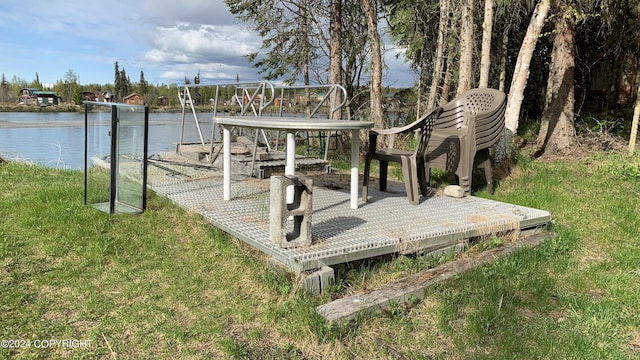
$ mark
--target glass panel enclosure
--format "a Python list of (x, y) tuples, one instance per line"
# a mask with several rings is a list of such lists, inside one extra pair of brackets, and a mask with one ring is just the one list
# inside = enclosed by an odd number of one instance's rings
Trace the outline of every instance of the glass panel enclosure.
[(146, 208), (147, 160), (148, 134), (148, 107), (141, 105), (131, 105), (118, 103), (84, 102), (85, 108), (85, 203), (107, 213), (142, 213)]

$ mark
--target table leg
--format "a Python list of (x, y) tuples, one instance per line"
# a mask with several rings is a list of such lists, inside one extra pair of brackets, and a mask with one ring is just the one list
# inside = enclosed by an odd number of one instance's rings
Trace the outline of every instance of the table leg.
[[(287, 132), (286, 137), (286, 154), (285, 175), (289, 175), (291, 176), (295, 175), (295, 134), (292, 132)], [(294, 190), (293, 186), (287, 186), (287, 203), (293, 203), (294, 199)]]
[(358, 209), (358, 197), (359, 183), (358, 179), (359, 169), (359, 146), (360, 142), (359, 135), (359, 130), (352, 130), (351, 143), (351, 177), (350, 192), (351, 194), (350, 205), (352, 209)]
[(230, 131), (227, 127), (223, 127), (223, 200), (230, 200), (231, 196), (230, 188), (231, 176), (231, 136)]

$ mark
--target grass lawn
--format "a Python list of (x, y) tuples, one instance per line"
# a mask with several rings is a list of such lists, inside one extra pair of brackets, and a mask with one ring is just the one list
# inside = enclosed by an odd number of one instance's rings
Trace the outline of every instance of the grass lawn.
[[(0, 340), (24, 340), (3, 342), (0, 358), (215, 359), (640, 359), (640, 159), (617, 155), (595, 155), (586, 159), (545, 162), (521, 159), (512, 175), (502, 180), (493, 196), (481, 190), (476, 195), (551, 211), (557, 236), (534, 249), (524, 250), (429, 289), (422, 300), (340, 325), (326, 325), (315, 312), (316, 305), (434, 265), (418, 257), (406, 256), (353, 263), (335, 269), (340, 279), (330, 293), (312, 297), (295, 288), (293, 280), (274, 275), (266, 268), (267, 257), (151, 192), (146, 213), (138, 215), (108, 215), (83, 205), (83, 173), (10, 163), (0, 163)], [(78, 340), (65, 346), (43, 340)]]

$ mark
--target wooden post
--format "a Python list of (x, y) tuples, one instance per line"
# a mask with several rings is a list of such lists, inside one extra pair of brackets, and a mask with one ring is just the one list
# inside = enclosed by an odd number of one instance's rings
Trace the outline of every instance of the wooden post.
[[(636, 96), (636, 101), (634, 109), (634, 113), (633, 117), (630, 137), (629, 144), (629, 154), (632, 155), (634, 154), (637, 135), (637, 131), (640, 114), (640, 84), (639, 86), (638, 92)], [(640, 80), (640, 73), (638, 77)]]

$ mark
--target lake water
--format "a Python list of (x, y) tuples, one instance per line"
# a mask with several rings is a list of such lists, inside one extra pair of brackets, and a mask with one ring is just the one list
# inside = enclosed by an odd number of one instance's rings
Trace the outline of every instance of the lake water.
[[(83, 170), (84, 166), (84, 112), (0, 112), (0, 156), (9, 160), (15, 160), (26, 161), (52, 167)], [(175, 151), (176, 145), (180, 140), (182, 113), (149, 113), (149, 133), (148, 154), (151, 155), (158, 152)], [(184, 143), (199, 143), (200, 139), (193, 115), (188, 113), (185, 119), (185, 126)], [(210, 139), (213, 113), (197, 113), (203, 138), (207, 143)], [(104, 150), (90, 148), (89, 156)], [(108, 139), (104, 139), (104, 143), (109, 144)], [(111, 123), (105, 122), (105, 126)]]

